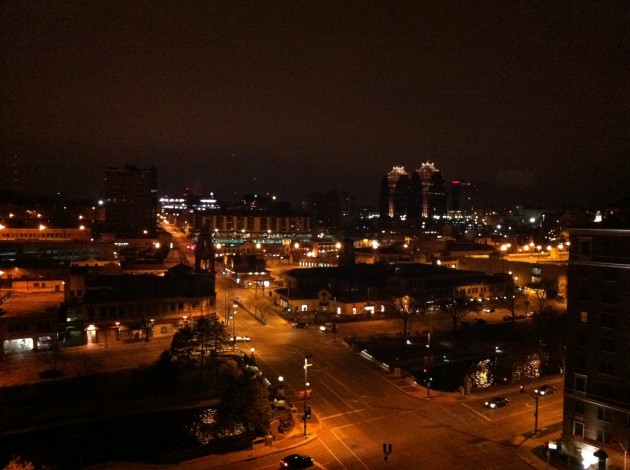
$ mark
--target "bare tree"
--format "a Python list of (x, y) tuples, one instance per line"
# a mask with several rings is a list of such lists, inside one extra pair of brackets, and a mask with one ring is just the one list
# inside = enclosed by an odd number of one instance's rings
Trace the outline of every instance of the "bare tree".
[(458, 295), (451, 298), (443, 300), (439, 302), (440, 308), (450, 316), (452, 321), (452, 329), (455, 330), (459, 322), (470, 313), (474, 313), (479, 312), (481, 305), (477, 300), (463, 296)]
[(546, 303), (552, 292), (554, 292), (555, 286), (553, 282), (548, 280), (544, 280), (537, 282), (528, 284), (528, 288), (533, 291), (537, 299), (538, 303), (538, 313), (542, 313)]
[(260, 319), (264, 324), (267, 314), (273, 310), (271, 298), (260, 296), (251, 296), (247, 301), (246, 305), (248, 309), (253, 310), (256, 317), (260, 316)]
[(491, 304), (495, 306), (509, 310), (512, 316), (512, 320), (516, 321), (516, 306), (519, 299), (523, 297), (523, 294), (521, 290), (517, 288), (511, 276), (506, 276), (505, 282), (501, 291), (497, 293), (497, 296), (492, 299)]
[(410, 330), (410, 325), (412, 317), (416, 314), (416, 300), (412, 297), (408, 295), (403, 296), (392, 298), (392, 303), (403, 325), (403, 338), (407, 338), (409, 334)]
[(206, 316), (198, 319), (194, 326), (192, 334), (193, 334), (195, 344), (200, 348), (201, 368), (203, 368), (203, 364), (204, 358), (207, 354), (209, 349), (215, 351), (228, 342), (225, 324), (219, 320), (217, 316)]

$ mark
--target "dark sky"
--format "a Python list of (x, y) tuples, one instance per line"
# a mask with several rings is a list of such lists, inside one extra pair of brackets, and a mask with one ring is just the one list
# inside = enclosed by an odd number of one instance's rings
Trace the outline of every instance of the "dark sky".
[(505, 190), (506, 198), (496, 197), (497, 204), (513, 202), (515, 193), (521, 202), (532, 204), (573, 201), (583, 203), (614, 197), (630, 186), (630, 2), (597, 2), (309, 1), (196, 1), (5, 1), (1, 2), (0, 114), (1, 186), (11, 188), (14, 155), (19, 155), (19, 185), (22, 190), (88, 195), (99, 193), (105, 168), (130, 163), (157, 167), (160, 192), (181, 193), (187, 185), (228, 198), (248, 192), (274, 192), (288, 199), (312, 190), (344, 189), (356, 195), (361, 203), (376, 204), (380, 178), (396, 164), (413, 171), (424, 162), (434, 162), (448, 180), (460, 178)]

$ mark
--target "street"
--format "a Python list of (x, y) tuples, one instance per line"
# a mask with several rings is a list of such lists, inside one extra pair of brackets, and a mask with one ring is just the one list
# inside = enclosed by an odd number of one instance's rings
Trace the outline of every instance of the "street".
[[(517, 385), (500, 393), (510, 399), (509, 406), (494, 410), (484, 408), (483, 403), (487, 394), (472, 395), (461, 401), (436, 401), (409, 395), (392, 384), (386, 377), (391, 374), (378, 365), (349, 350), (342, 340), (343, 336), (373, 332), (395, 334), (400, 328), (399, 320), (343, 323), (336, 337), (315, 327), (296, 329), (275, 314), (269, 315), (267, 324), (263, 325), (250, 314), (240, 311), (236, 315), (236, 332), (252, 338), (242, 349), (247, 353), (254, 346), (257, 363), (267, 378), (276, 385), (282, 375), (287, 397), (301, 410), (303, 403), (299, 397), (299, 391), (305, 389), (304, 358), (309, 356), (308, 382), (313, 394), (308, 402), (320, 423), (317, 429), (308, 429), (309, 433), (317, 431), (320, 438), (301, 447), (298, 451), (315, 457), (316, 467), (331, 469), (375, 469), (390, 466), (397, 468), (448, 468), (521, 469), (530, 468), (515, 455), (511, 448), (512, 438), (533, 431), (535, 402), (529, 395), (519, 393)], [(562, 392), (540, 399), (538, 428), (543, 429), (562, 421)], [(276, 468), (280, 456), (268, 456), (252, 462), (243, 462), (239, 468), (250, 469)], [(382, 449), (384, 443), (391, 443), (393, 450), (386, 462)], [(549, 378), (561, 391), (562, 377)], [(245, 298), (246, 290), (234, 289), (233, 294)]]
[[(234, 334), (251, 337), (251, 341), (235, 345), (245, 353), (254, 357), (264, 376), (274, 385), (284, 384), (286, 398), (300, 409), (305, 405), (298, 392), (307, 389), (312, 390), (312, 398), (307, 400), (315, 419), (307, 421), (307, 434), (317, 433), (318, 438), (294, 450), (313, 456), (317, 468), (336, 469), (426, 468), (437, 469), (472, 468), (517, 470), (530, 468), (511, 449), (513, 438), (533, 432), (535, 401), (526, 393), (520, 394), (516, 385), (460, 398), (441, 399), (428, 398), (393, 380), (389, 370), (349, 349), (342, 339), (347, 336), (375, 333), (395, 335), (401, 330), (400, 322), (394, 319), (370, 322), (342, 323), (336, 336), (313, 327), (298, 329), (275, 313), (268, 314), (265, 323), (241, 307), (234, 309), (233, 298), (245, 299), (254, 293), (217, 273), (216, 311), (219, 317), (229, 321), (230, 312), (234, 323), (227, 325)], [(94, 344), (63, 350), (61, 358), (68, 374), (124, 368), (152, 362), (170, 345), (171, 338), (155, 338), (148, 342), (129, 344)], [(3, 385), (39, 381), (38, 372), (44, 368), (38, 356), (46, 353), (4, 355), (0, 361), (0, 375)], [(539, 399), (538, 430), (551, 427), (562, 421), (562, 376), (546, 380), (559, 388), (558, 393)], [(281, 455), (269, 455), (255, 460), (239, 463), (239, 469), (276, 469)], [(510, 400), (509, 406), (492, 410), (483, 406), (484, 400), (494, 394), (504, 396)], [(437, 320), (428, 317), (423, 321), (414, 321), (413, 330), (432, 328)], [(213, 467), (211, 458), (201, 459), (194, 468), (234, 468), (233, 465)], [(499, 321), (500, 311), (485, 315)], [(391, 445), (391, 453), (383, 453), (383, 444)], [(305, 373), (304, 365), (306, 357), (310, 365)]]

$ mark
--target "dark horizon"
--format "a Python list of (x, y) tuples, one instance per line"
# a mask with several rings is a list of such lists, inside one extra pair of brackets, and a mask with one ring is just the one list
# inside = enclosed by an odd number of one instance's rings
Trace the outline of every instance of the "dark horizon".
[[(179, 194), (187, 187), (229, 199), (251, 192), (271, 192), (291, 201), (310, 191), (344, 190), (355, 195), (360, 205), (376, 205), (381, 177), (396, 165), (411, 171), (431, 161), (448, 181), (461, 178), (493, 189), (489, 199), (499, 206), (520, 204), (588, 207), (616, 199), (630, 189), (629, 113), (630, 7), (628, 3), (516, 5), (498, 1), (483, 4), (399, 2), (267, 2), (258, 4), (217, 1), (209, 3), (51, 3), (7, 1), (0, 5), (1, 22), (0, 139), (0, 187), (30, 192), (61, 193), (74, 197), (98, 193), (106, 166), (157, 167), (160, 193)], [(18, 154), (20, 161), (17, 189), (14, 184), (12, 160)]]

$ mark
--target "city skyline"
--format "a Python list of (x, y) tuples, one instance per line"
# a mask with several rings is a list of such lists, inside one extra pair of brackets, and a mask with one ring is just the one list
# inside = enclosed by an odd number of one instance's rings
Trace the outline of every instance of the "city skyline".
[(518, 202), (531, 205), (576, 203), (584, 206), (614, 200), (630, 188), (627, 128), (629, 34), (626, 27), (630, 9), (626, 4), (581, 5), (429, 4), (373, 2), (359, 3), (305, 3), (268, 2), (261, 4), (226, 2), (165, 4), (3, 2), (1, 35), (2, 61), (0, 140), (3, 169), (0, 185), (13, 190), (13, 156), (19, 155), (19, 189), (82, 196), (99, 192), (106, 167), (129, 164), (157, 168), (159, 193), (181, 194), (188, 187), (228, 199), (250, 192), (277, 192), (280, 198), (292, 200), (311, 191), (346, 190), (362, 205), (376, 205), (381, 177), (395, 165), (414, 170), (425, 162), (435, 163), (447, 181), (461, 179), (484, 185), (500, 207)]

